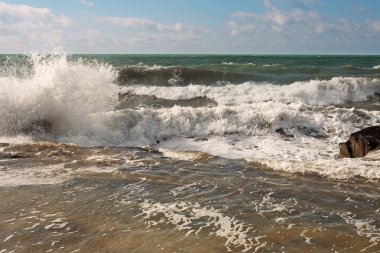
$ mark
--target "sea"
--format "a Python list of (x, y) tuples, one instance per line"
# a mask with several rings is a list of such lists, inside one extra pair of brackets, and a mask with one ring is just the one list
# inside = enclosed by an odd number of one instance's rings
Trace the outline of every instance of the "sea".
[(347, 141), (350, 134), (367, 127), (380, 125), (380, 56), (301, 55), (73, 55), (59, 52), (10, 55), (0, 55), (0, 253), (27, 252), (124, 252), (128, 253), (161, 252), (173, 253), (266, 252), (325, 252), (338, 253), (380, 252), (380, 151), (374, 151), (362, 158), (340, 158), (339, 143)]

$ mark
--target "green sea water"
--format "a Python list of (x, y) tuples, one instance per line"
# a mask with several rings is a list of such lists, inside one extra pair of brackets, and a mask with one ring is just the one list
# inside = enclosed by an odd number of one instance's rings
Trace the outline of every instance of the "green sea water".
[[(209, 71), (219, 71), (223, 73), (249, 75), (243, 80), (253, 80), (265, 81), (284, 84), (290, 83), (295, 81), (317, 79), (329, 79), (335, 77), (379, 77), (380, 69), (380, 56), (363, 56), (325, 55), (129, 55), (125, 54), (115, 55), (111, 54), (93, 55), (68, 55), (69, 60), (75, 61), (79, 59), (86, 61), (94, 61), (101, 63), (109, 64), (114, 67), (120, 69), (133, 66), (156, 68), (162, 67), (176, 69), (187, 69)], [(0, 64), (8, 66), (11, 65), (18, 68), (22, 65), (28, 65), (30, 60), (29, 56), (21, 55), (0, 55)]]

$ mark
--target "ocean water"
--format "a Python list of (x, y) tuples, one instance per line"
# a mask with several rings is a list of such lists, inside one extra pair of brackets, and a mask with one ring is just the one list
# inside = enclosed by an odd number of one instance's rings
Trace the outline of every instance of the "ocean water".
[(0, 253), (17, 252), (380, 252), (380, 151), (375, 151), (363, 158), (351, 159), (338, 157), (338, 144), (347, 140), (350, 133), (369, 126), (380, 125), (380, 56), (184, 55), (69, 55), (61, 54), (0, 55)]

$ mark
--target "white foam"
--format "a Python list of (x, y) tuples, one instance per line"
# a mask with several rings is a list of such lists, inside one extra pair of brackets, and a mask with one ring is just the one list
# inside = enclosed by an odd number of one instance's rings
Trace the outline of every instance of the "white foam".
[(146, 68), (148, 70), (158, 70), (170, 68), (166, 66), (156, 65), (151, 66)]
[(206, 159), (206, 160), (211, 158), (211, 157), (208, 153), (200, 152), (189, 151), (185, 151), (170, 149), (160, 148), (159, 150), (164, 156), (180, 160), (184, 160), (191, 161)]
[(59, 164), (55, 165), (37, 166), (23, 168), (0, 168), (0, 186), (9, 186), (32, 185), (52, 185), (62, 183), (66, 181), (71, 179), (76, 176), (81, 175), (88, 173), (115, 173), (118, 169), (118, 167), (104, 167), (90, 166), (82, 167), (78, 169), (71, 169), (65, 168), (65, 164)]
[(369, 243), (371, 243), (370, 245), (362, 249), (360, 252), (364, 252), (368, 249), (379, 244), (380, 242), (380, 229), (374, 224), (374, 221), (361, 219), (356, 217), (356, 215), (350, 212), (346, 212), (344, 213), (338, 214), (346, 223), (355, 227), (358, 235), (364, 237), (369, 238)]
[(200, 137), (211, 136), (222, 136), (226, 134), (237, 133), (251, 136), (272, 133), (277, 129), (282, 128), (289, 134), (302, 137), (307, 131), (311, 136), (326, 135), (334, 139), (347, 137), (347, 134), (365, 125), (375, 124), (380, 118), (380, 112), (355, 111), (351, 109), (329, 108), (310, 108), (297, 103), (289, 104), (270, 102), (253, 104), (245, 104), (234, 106), (221, 106), (209, 108), (174, 107), (155, 110), (144, 108), (137, 110), (126, 110), (97, 114), (91, 129), (86, 128), (82, 132), (78, 132), (76, 137), (69, 136), (69, 141), (86, 145), (92, 142), (102, 145), (125, 145), (138, 146), (149, 145), (162, 138), (188, 136)]
[(14, 237), (14, 234), (13, 234), (9, 236), (3, 240), (3, 243), (7, 242), (9, 240), (13, 237)]
[(199, 189), (195, 187), (200, 183), (195, 182), (195, 183), (185, 185), (177, 187), (171, 190), (170, 189), (170, 193), (174, 196), (176, 196), (180, 193), (187, 190), (191, 189), (193, 191), (199, 191)]
[(378, 66), (375, 66), (371, 69), (380, 69), (380, 65), (376, 65)]
[(87, 167), (82, 167), (76, 170), (76, 172), (93, 173), (113, 173), (117, 171), (118, 171), (118, 167), (105, 167), (89, 166), (85, 166)]
[(256, 64), (250, 62), (248, 63), (243, 63), (229, 62), (224, 62), (221, 64), (226, 65), (244, 65), (255, 66)]
[(262, 83), (248, 82), (237, 85), (212, 86), (196, 85), (191, 85), (184, 87), (170, 87), (150, 86), (136, 85), (123, 88), (124, 92), (128, 92), (138, 95), (148, 95), (160, 98), (176, 100), (179, 99), (188, 99), (196, 97), (207, 97), (215, 100), (220, 104), (229, 105), (233, 104), (235, 105), (245, 103), (254, 103), (266, 101), (272, 101), (286, 103), (299, 102), (310, 105), (320, 105), (343, 104), (349, 102), (358, 102), (366, 100), (369, 97), (380, 91), (380, 79), (340, 77), (335, 77), (329, 80), (313, 80), (305, 82), (297, 82), (287, 85), (275, 85), (267, 83)]
[(365, 158), (349, 159), (350, 158), (339, 159), (331, 155), (337, 153), (337, 150), (334, 153), (326, 154), (321, 153), (321, 156), (308, 160), (304, 159), (300, 159), (296, 156), (287, 159), (283, 158), (269, 160), (247, 159), (250, 161), (256, 161), (275, 169), (294, 173), (297, 172), (304, 173), (310, 172), (320, 174), (320, 175), (338, 179), (345, 179), (359, 176), (360, 177), (371, 179), (380, 179), (380, 173), (378, 169), (380, 166), (380, 161), (370, 161)]
[(56, 184), (61, 183), (72, 177), (72, 173), (64, 169), (62, 165), (50, 165), (48, 166), (36, 167), (30, 168), (6, 169), (0, 170), (0, 186), (8, 186), (31, 185), (37, 185)]
[[(279, 201), (272, 197), (273, 193), (275, 192), (270, 192), (262, 197), (262, 200), (258, 202), (254, 201), (255, 211), (262, 215), (266, 213), (270, 213), (275, 212), (282, 214), (287, 215), (295, 211), (294, 207), (296, 207), (298, 203), (295, 199), (290, 198), (284, 201)], [(275, 221), (279, 222), (283, 222), (288, 218), (280, 217)]]
[(308, 233), (308, 230), (307, 230), (303, 230), (303, 232), (299, 235), (305, 239), (305, 243), (310, 244), (310, 242), (311, 238), (310, 238), (305, 235), (307, 231)]
[[(143, 219), (147, 221), (147, 225), (153, 225), (149, 220), (159, 215), (163, 215), (165, 218), (158, 221), (155, 225), (162, 223), (169, 223), (175, 226), (176, 230), (182, 230), (187, 231), (186, 235), (188, 236), (192, 233), (198, 234), (202, 230), (211, 226), (212, 230), (209, 234), (225, 238), (225, 246), (228, 250), (231, 247), (241, 247), (243, 248), (242, 252), (246, 252), (252, 249), (256, 244), (252, 241), (255, 239), (248, 236), (248, 232), (252, 230), (252, 228), (245, 225), (235, 218), (224, 215), (222, 212), (213, 208), (203, 207), (198, 203), (179, 202), (171, 203), (155, 203), (146, 200), (141, 204)], [(206, 217), (207, 221), (205, 225), (200, 227), (196, 225), (199, 221), (203, 221)], [(263, 244), (259, 242), (259, 246)]]
[(337, 143), (331, 143), (311, 138), (303, 138), (298, 141), (289, 141), (273, 136), (249, 137), (236, 142), (239, 137), (231, 136), (231, 139), (220, 137), (215, 137), (201, 143), (187, 138), (173, 140), (160, 144), (161, 147), (170, 148), (181, 150), (195, 150), (203, 152), (208, 152), (213, 155), (236, 159), (245, 159), (249, 162), (255, 162), (268, 166), (272, 169), (291, 172), (292, 173), (316, 173), (320, 175), (338, 179), (345, 179), (358, 176), (370, 179), (380, 179), (380, 159), (374, 159), (373, 157), (380, 157), (380, 152), (372, 152), (369, 156), (364, 158), (350, 159), (349, 158), (341, 159), (337, 157), (339, 147)]
[[(301, 104), (287, 104), (268, 102), (251, 105), (243, 105), (231, 107), (221, 106), (214, 108), (184, 108), (178, 107), (154, 111), (154, 115), (145, 118), (159, 120), (146, 122), (137, 129), (132, 129), (135, 134), (130, 136), (144, 136), (146, 140), (168, 136), (177, 137), (168, 141), (162, 142), (157, 146), (167, 149), (208, 152), (212, 155), (234, 158), (244, 158), (250, 161), (258, 162), (275, 169), (293, 172), (310, 172), (335, 178), (348, 178), (358, 176), (369, 178), (380, 178), (380, 171), (376, 168), (380, 167), (380, 160), (376, 158), (376, 152), (371, 153), (368, 157), (357, 159), (337, 159), (339, 143), (347, 140), (349, 134), (363, 127), (377, 124), (380, 120), (380, 112), (338, 108), (324, 108), (306, 107)], [(283, 128), (285, 133), (295, 137), (282, 137), (273, 130)], [(208, 140), (196, 141), (181, 136), (207, 137)], [(229, 135), (224, 133), (237, 133)], [(321, 135), (321, 139), (315, 138)], [(149, 126), (149, 130), (144, 127)]]

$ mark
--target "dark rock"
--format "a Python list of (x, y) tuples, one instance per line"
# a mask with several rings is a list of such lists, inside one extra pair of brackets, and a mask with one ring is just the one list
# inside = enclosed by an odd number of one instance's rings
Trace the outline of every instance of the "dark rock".
[(199, 142), (208, 141), (208, 139), (203, 137), (199, 137), (201, 138), (195, 138), (194, 141)]
[(353, 133), (350, 135), (348, 141), (344, 143), (339, 143), (340, 151), (340, 157), (347, 157), (352, 158), (363, 157), (369, 153), (369, 152), (380, 148), (380, 126), (372, 126), (374, 127), (369, 127)]
[(175, 105), (183, 107), (211, 107), (216, 106), (219, 104), (212, 99), (205, 97), (196, 97), (188, 99), (178, 99), (176, 100), (159, 98), (155, 96), (151, 95), (138, 95), (132, 94), (128, 93), (118, 93), (119, 104), (116, 107), (118, 110), (130, 108), (150, 107), (157, 108), (169, 108), (175, 106)]
[(280, 129), (277, 129), (274, 131), (284, 137), (294, 138), (293, 137), (295, 136), (290, 134), (285, 133), (284, 129), (282, 128), (278, 128)]
[(0, 154), (0, 159), (14, 159), (25, 158), (22, 155), (18, 154), (6, 153), (2, 153), (4, 154)]
[(341, 158), (345, 158), (346, 157), (350, 158), (351, 156), (351, 148), (349, 144), (349, 141), (342, 143), (339, 144), (339, 153)]
[[(327, 135), (317, 130), (303, 126), (297, 126), (296, 129), (303, 134), (307, 136), (310, 136), (318, 139), (322, 139), (327, 138)], [(274, 131), (279, 134), (283, 137), (289, 138), (293, 138), (295, 136), (291, 134), (288, 134), (283, 128), (279, 128)]]
[(307, 136), (310, 136), (318, 139), (322, 139), (327, 138), (327, 135), (324, 133), (314, 129), (303, 126), (299, 126), (298, 125), (297, 130)]

